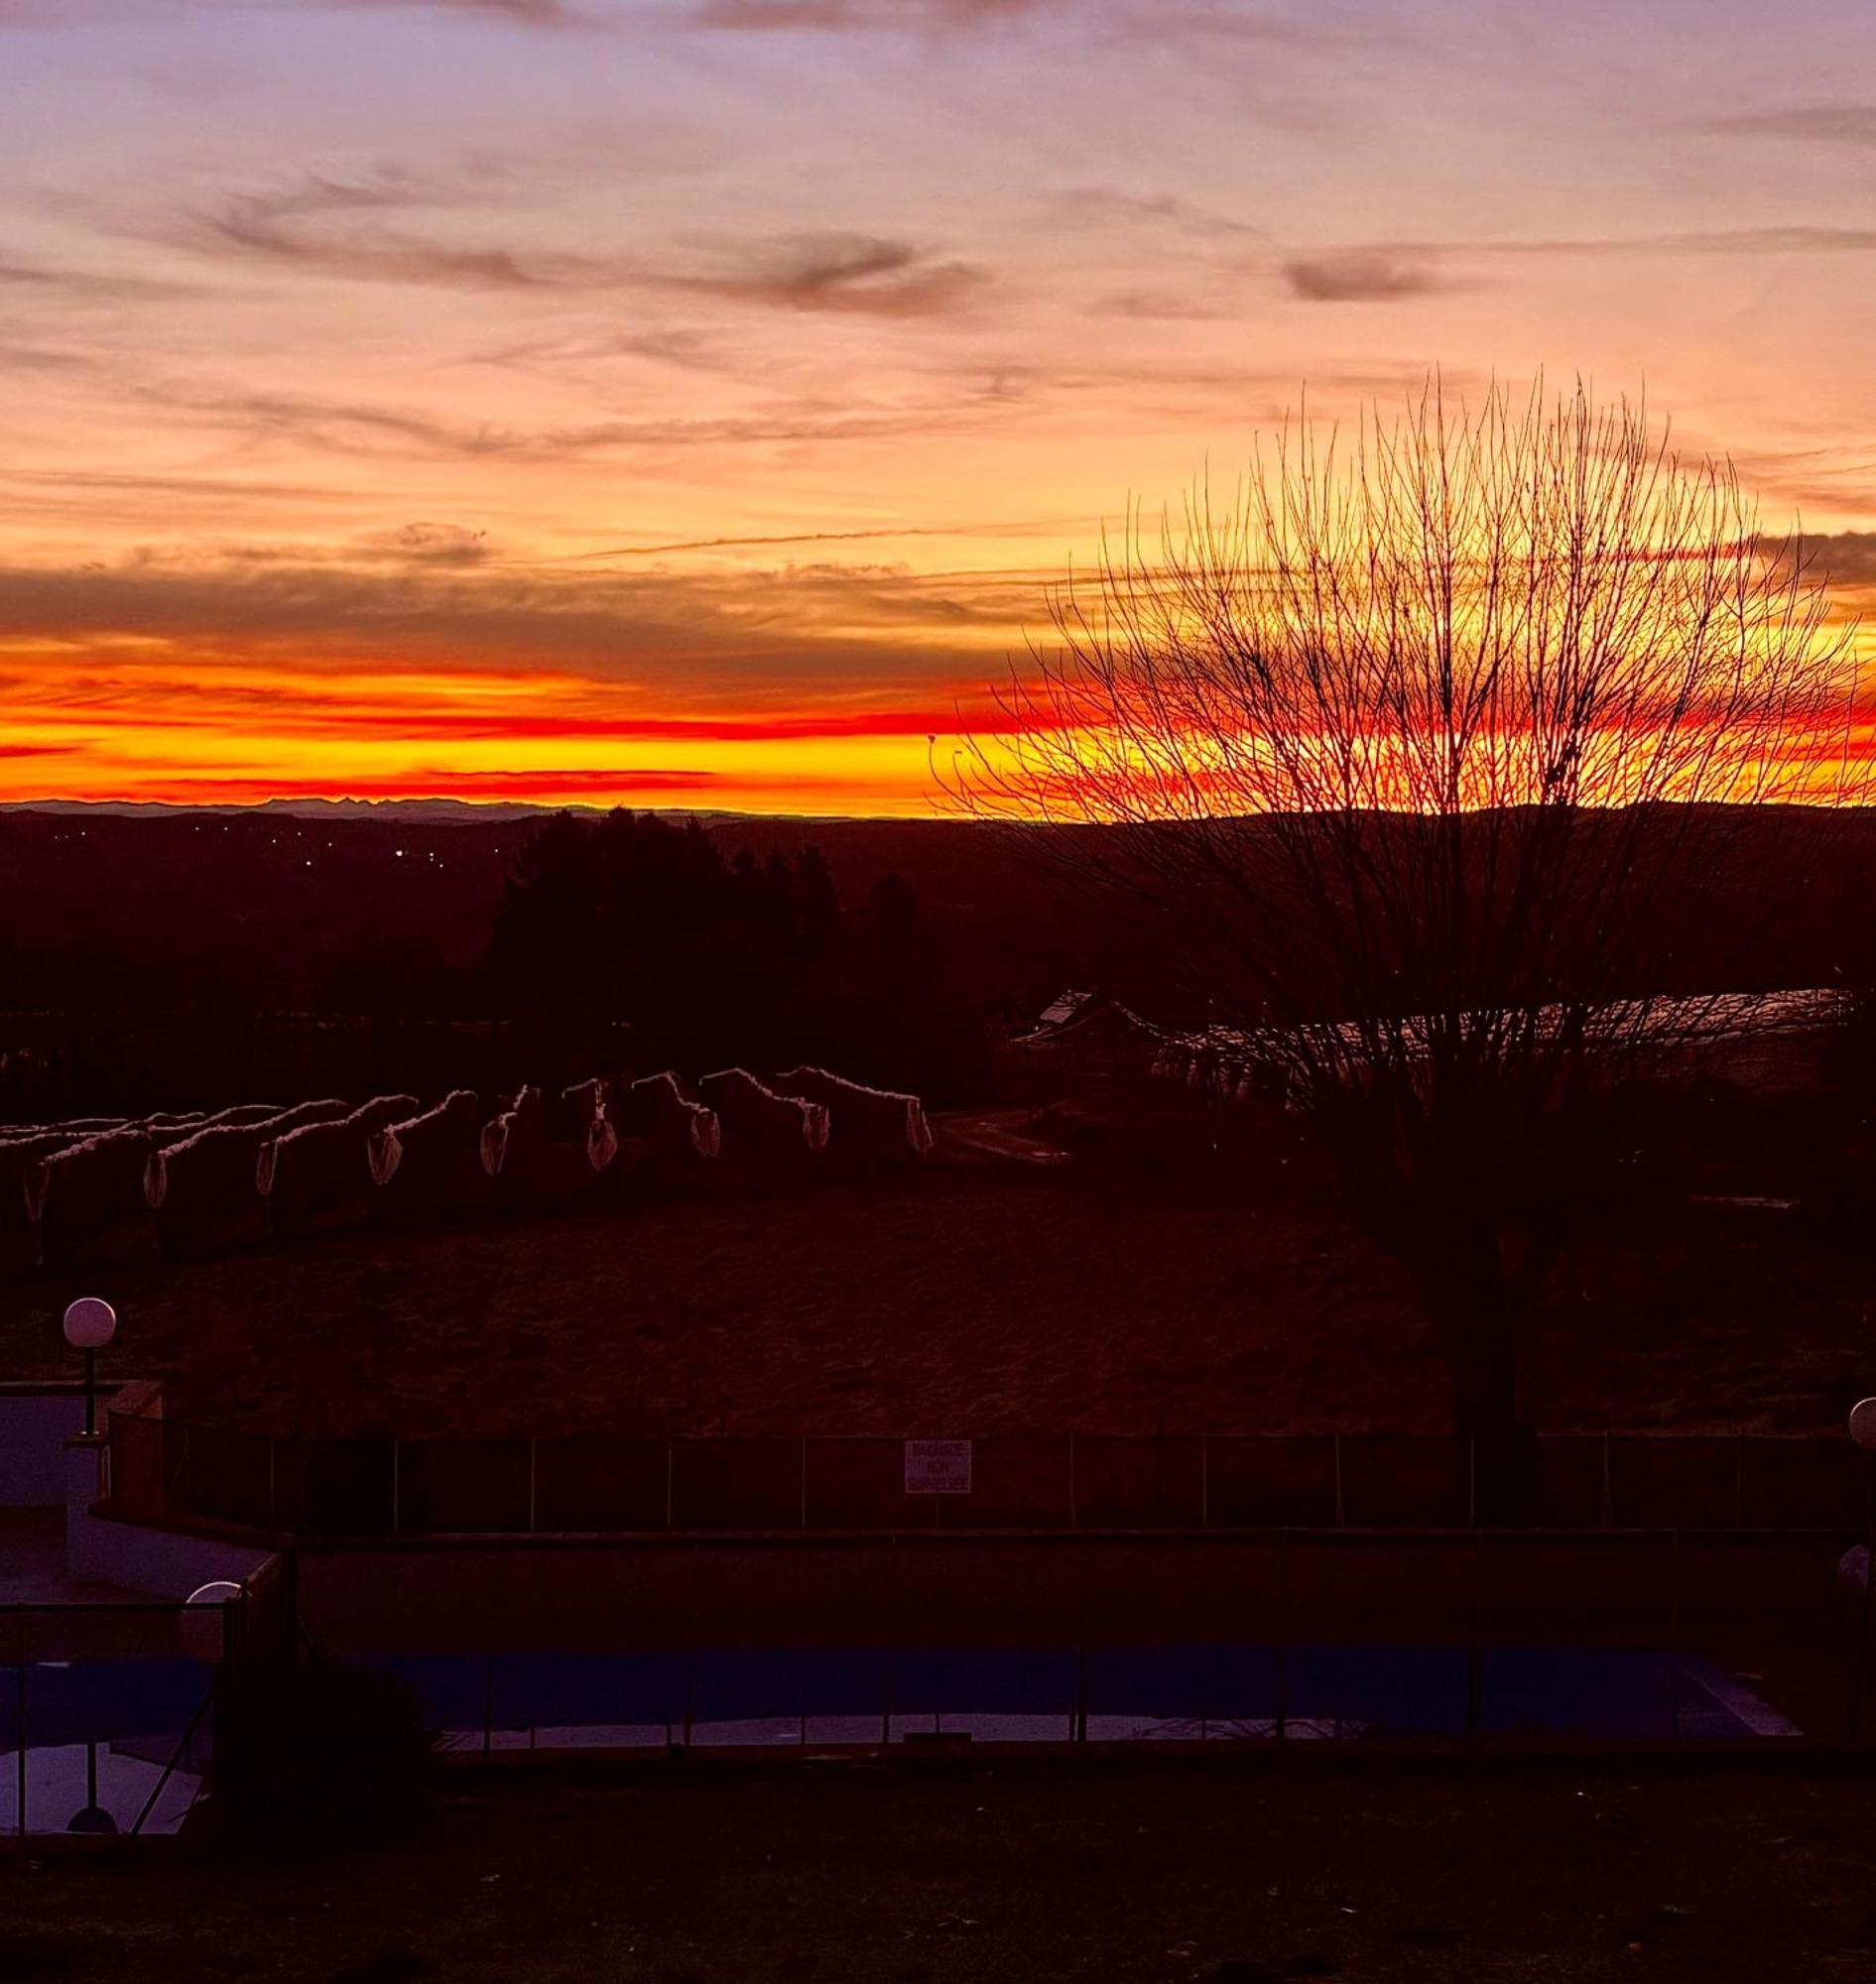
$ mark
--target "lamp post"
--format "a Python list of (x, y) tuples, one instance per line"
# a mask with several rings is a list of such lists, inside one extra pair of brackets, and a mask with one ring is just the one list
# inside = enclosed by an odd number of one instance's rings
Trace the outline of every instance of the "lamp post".
[[(1853, 1698), (1852, 1741), (1861, 1736), (1866, 1693), (1872, 1657), (1872, 1633), (1876, 1628), (1876, 1503), (1871, 1497), (1870, 1463), (1866, 1460), (1863, 1484), (1865, 1541), (1862, 1573), (1862, 1625)], [(1848, 1430), (1853, 1443), (1867, 1455), (1876, 1448), (1876, 1398), (1865, 1398), (1853, 1407), (1848, 1419)]]
[(77, 1834), (114, 1835), (118, 1829), (115, 1819), (98, 1801), (97, 1779), (97, 1745), (94, 1740), (86, 1743), (87, 1802), (68, 1822), (66, 1831)]
[(109, 1344), (115, 1333), (117, 1317), (110, 1303), (96, 1297), (84, 1297), (72, 1302), (64, 1311), (63, 1325), (66, 1342), (82, 1352), (84, 1375), (84, 1414), (83, 1434), (88, 1437), (95, 1434), (95, 1359), (97, 1350)]

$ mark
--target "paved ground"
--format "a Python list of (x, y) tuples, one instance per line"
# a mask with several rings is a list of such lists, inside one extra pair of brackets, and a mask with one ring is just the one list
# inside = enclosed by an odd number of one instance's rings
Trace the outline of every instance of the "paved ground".
[(80, 1582), (67, 1577), (65, 1569), (65, 1510), (0, 1508), (0, 1606), (27, 1603), (122, 1602), (143, 1597), (108, 1584)]

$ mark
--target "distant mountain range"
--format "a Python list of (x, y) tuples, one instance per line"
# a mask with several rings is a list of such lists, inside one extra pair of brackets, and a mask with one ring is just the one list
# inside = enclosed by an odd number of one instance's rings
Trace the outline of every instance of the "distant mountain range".
[[(130, 817), (168, 817), (188, 814), (274, 815), (313, 819), (350, 818), (445, 825), (456, 823), (486, 825), (562, 812), (599, 816), (610, 808), (587, 805), (528, 804), (501, 802), (470, 802), (443, 798), (372, 800), (313, 798), (279, 798), (257, 803), (187, 803), (46, 799), (0, 803), (0, 812), (28, 812)], [(792, 814), (783, 816), (697, 808), (636, 807), (632, 810), (654, 812), (670, 818), (698, 819), (707, 825), (783, 817), (808, 823), (850, 817), (836, 814)]]

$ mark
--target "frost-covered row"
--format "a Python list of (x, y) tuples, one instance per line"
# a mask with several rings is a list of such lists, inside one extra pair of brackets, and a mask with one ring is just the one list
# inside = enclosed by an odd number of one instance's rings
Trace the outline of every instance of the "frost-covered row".
[(336, 1097), (282, 1106), (255, 1102), (221, 1110), (0, 1127), (0, 1267), (196, 1251), (268, 1230), (285, 1233), (340, 1220), (453, 1204), (528, 1205), (605, 1189), (615, 1193), (654, 1178), (678, 1184), (711, 1174), (713, 1160), (726, 1156), (731, 1177), (791, 1173), (830, 1148), (864, 1165), (922, 1158), (932, 1149), (932, 1132), (919, 1098), (856, 1083), (822, 1067), (800, 1066), (766, 1080), (739, 1066), (718, 1070), (691, 1087), (675, 1071), (596, 1076), (548, 1092), (532, 1084), (493, 1100), (459, 1088), (427, 1107), (411, 1094), (385, 1094), (357, 1106)]
[(798, 1097), (821, 1105), (829, 1115), (829, 1136), (843, 1154), (850, 1149), (856, 1157), (876, 1161), (926, 1157), (933, 1148), (933, 1136), (922, 1100), (912, 1094), (876, 1089), (820, 1068), (801, 1065), (771, 1078), (770, 1086), (780, 1095)]

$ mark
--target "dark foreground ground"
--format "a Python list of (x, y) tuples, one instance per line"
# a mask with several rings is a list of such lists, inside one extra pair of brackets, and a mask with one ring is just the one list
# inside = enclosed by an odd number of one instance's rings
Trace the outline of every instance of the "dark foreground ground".
[(293, 1864), (181, 1861), (154, 1851), (119, 1862), (0, 1853), (0, 1977), (33, 1980), (254, 1978), (391, 1984), (430, 1978), (508, 1984), (687, 1984), (687, 1980), (1123, 1980), (1455, 1979), (1748, 1979), (1770, 1984), (1876, 1978), (1876, 1780), (1600, 1775), (1482, 1778), (1219, 1774), (1158, 1769), (1108, 1775), (803, 1776), (666, 1784), (462, 1785), (419, 1839)]

